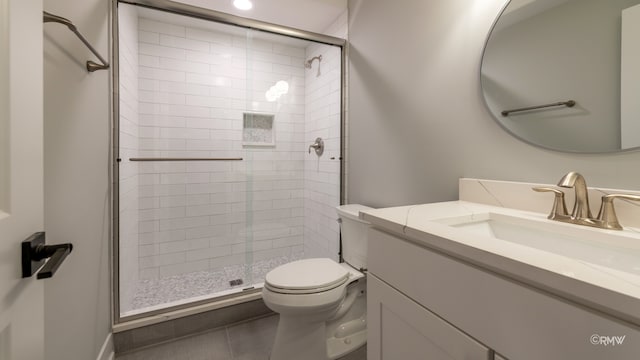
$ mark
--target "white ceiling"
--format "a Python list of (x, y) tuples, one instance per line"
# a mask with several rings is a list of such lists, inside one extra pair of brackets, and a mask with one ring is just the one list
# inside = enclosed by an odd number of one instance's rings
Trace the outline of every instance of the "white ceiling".
[(347, 9), (347, 0), (251, 0), (253, 3), (253, 9), (246, 11), (242, 11), (235, 8), (232, 3), (232, 0), (175, 0), (175, 1), (240, 16), (318, 33), (323, 33), (336, 19), (340, 15)]

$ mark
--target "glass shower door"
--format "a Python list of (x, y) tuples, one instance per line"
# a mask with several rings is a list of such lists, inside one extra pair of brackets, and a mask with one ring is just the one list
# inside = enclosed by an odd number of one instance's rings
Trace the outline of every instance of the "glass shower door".
[[(120, 46), (119, 199), (119, 258), (120, 314), (126, 316), (213, 297), (223, 296), (254, 288), (263, 278), (266, 271), (302, 253), (303, 157), (293, 151), (302, 147), (300, 137), (304, 122), (303, 96), (294, 96), (304, 88), (302, 64), (303, 50), (273, 41), (276, 36), (241, 28), (120, 4), (119, 13)], [(299, 54), (299, 65), (291, 67), (291, 57)]]
[[(283, 36), (120, 3), (118, 7), (119, 44), (118, 209), (118, 289), (120, 318), (139, 317), (146, 313), (251, 291), (258, 291), (266, 273), (278, 265), (305, 257), (331, 257), (338, 261), (339, 233), (334, 207), (340, 203), (341, 117), (341, 48)], [(325, 141), (324, 155), (319, 156), (308, 148), (319, 136)]]
[(242, 146), (248, 161), (244, 164), (247, 168), (247, 229), (246, 246), (247, 276), (256, 285), (261, 285), (267, 272), (277, 266), (303, 257), (304, 213), (304, 104), (305, 100), (304, 51), (309, 42), (249, 29), (246, 38), (246, 69), (247, 77), (246, 100), (243, 107), (241, 129)]
[(247, 56), (247, 30), (158, 11), (119, 4), (120, 58), (119, 187), (119, 273), (120, 316), (127, 316), (234, 293), (253, 286), (251, 262), (247, 260), (252, 254), (252, 218), (249, 192), (253, 189), (251, 151), (242, 144), (242, 124), (250, 72), (246, 72)]

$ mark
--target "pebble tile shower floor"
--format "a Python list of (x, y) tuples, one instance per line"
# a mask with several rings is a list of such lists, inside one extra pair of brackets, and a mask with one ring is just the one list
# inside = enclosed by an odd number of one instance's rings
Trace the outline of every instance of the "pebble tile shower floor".
[[(249, 287), (256, 283), (263, 283), (266, 273), (278, 266), (299, 259), (296, 257), (286, 256), (255, 261), (252, 266), (241, 264), (230, 266), (214, 271), (200, 271), (156, 279), (141, 280), (138, 284), (132, 303), (134, 310), (142, 309), (152, 306), (207, 295), (212, 295), (221, 291)], [(230, 285), (229, 281), (242, 278), (243, 284), (235, 286)], [(246, 275), (250, 271), (254, 280), (249, 282)]]
[[(175, 340), (125, 354), (116, 354), (115, 360), (268, 360), (275, 335), (278, 319), (278, 314), (265, 317), (217, 329), (204, 333)], [(366, 347), (362, 347), (339, 360), (366, 360)], [(303, 355), (299, 360), (305, 360)]]

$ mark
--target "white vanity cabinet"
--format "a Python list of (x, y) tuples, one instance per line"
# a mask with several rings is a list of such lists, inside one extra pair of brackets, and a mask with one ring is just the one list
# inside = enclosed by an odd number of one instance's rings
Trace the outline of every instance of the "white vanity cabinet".
[(379, 279), (374, 274), (368, 277), (368, 314), (374, 314), (368, 318), (368, 347), (367, 351), (369, 360), (420, 360), (424, 359), (453, 360), (489, 360), (490, 350), (438, 317), (434, 314)]
[[(640, 360), (640, 328), (605, 314), (514, 280), (457, 258), (454, 254), (445, 254), (424, 245), (418, 240), (412, 240), (373, 228), (369, 232), (368, 255), (368, 360), (448, 359), (587, 360)], [(621, 344), (605, 344), (601, 341), (612, 337), (625, 338)], [(434, 236), (430, 243), (449, 241)]]

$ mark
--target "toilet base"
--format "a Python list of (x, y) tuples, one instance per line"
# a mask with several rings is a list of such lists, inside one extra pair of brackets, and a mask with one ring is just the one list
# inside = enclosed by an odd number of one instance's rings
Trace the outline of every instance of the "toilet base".
[(348, 354), (365, 345), (367, 340), (366, 319), (358, 319), (351, 321), (345, 325), (352, 328), (346, 336), (342, 337), (331, 337), (327, 339), (327, 350), (328, 358), (332, 360), (337, 359)]
[[(306, 360), (334, 360), (344, 356), (365, 345), (367, 336), (366, 323), (363, 319), (353, 320), (354, 326), (361, 328), (343, 337), (333, 337), (326, 339), (326, 324), (323, 322), (310, 324), (301, 319), (285, 319), (281, 318), (278, 325), (274, 347), (271, 352), (269, 360), (298, 360), (302, 358)], [(327, 341), (318, 341), (321, 338)], [(302, 353), (305, 357), (300, 357)]]
[(356, 350), (366, 344), (367, 330), (366, 315), (366, 279), (362, 278), (348, 286), (346, 302), (350, 296), (355, 296), (352, 303), (348, 306), (348, 311), (341, 317), (328, 322), (326, 338), (327, 352), (329, 359), (336, 359), (346, 355)]
[[(270, 291), (266, 286), (263, 290), (263, 298), (268, 307), (280, 314), (280, 316), (270, 360), (335, 360), (363, 347), (366, 343), (366, 279), (363, 274), (352, 269), (346, 264), (342, 265), (349, 268), (351, 282), (340, 289), (340, 296), (335, 296), (336, 302), (330, 303), (316, 299), (317, 294), (301, 295), (280, 294)], [(299, 296), (308, 296), (310, 299), (300, 299)]]

